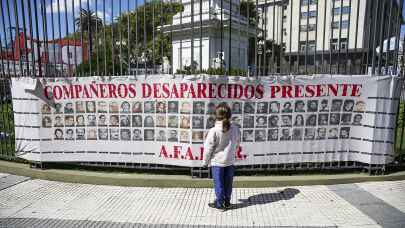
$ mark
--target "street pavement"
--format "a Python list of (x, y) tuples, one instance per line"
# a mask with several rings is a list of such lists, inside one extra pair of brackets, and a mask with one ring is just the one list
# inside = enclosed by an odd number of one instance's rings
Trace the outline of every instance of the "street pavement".
[(300, 186), (261, 188), (234, 188), (232, 196), (232, 209), (222, 212), (207, 206), (214, 198), (213, 188), (168, 188), (146, 187), (127, 187), (68, 183), (36, 179), (4, 173), (0, 173), (0, 227), (185, 227), (368, 227), (389, 227), (396, 228), (405, 227), (405, 181), (368, 182), (352, 184)]

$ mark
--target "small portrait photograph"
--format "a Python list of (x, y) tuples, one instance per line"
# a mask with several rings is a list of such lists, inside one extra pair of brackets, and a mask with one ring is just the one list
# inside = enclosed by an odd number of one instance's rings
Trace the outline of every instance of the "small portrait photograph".
[(281, 129), (281, 133), (280, 140), (282, 141), (291, 140), (291, 138), (290, 129), (286, 128), (282, 128), (284, 129)]
[(293, 109), (292, 111), (292, 106), (291, 102), (286, 102), (283, 104), (282, 113), (292, 113)]
[(203, 142), (203, 140), (204, 132), (202, 131), (193, 131), (192, 134), (192, 142)]
[(272, 101), (271, 103), (270, 101), (269, 109), (269, 113), (279, 113), (280, 111), (280, 103), (277, 101)]
[(142, 141), (143, 139), (142, 130), (140, 129), (134, 129), (133, 132), (132, 140), (137, 141)]
[(85, 128), (76, 128), (76, 140), (83, 140), (87, 139), (85, 137)]
[(297, 100), (295, 103), (295, 107), (294, 111), (297, 112), (305, 112), (305, 102), (302, 100)]
[(364, 112), (366, 107), (365, 102), (363, 101), (357, 101), (354, 107), (353, 111), (358, 112)]
[[(74, 116), (72, 115), (69, 115), (65, 116), (65, 126), (68, 127), (73, 127), (75, 125)], [(84, 116), (83, 118), (83, 126), (84, 124)]]
[(86, 109), (85, 111), (85, 102), (81, 101), (76, 101), (75, 103), (76, 113), (85, 113)]
[(110, 140), (119, 140), (119, 135), (120, 137), (119, 130), (120, 129), (109, 129), (110, 131)]
[(89, 128), (88, 130), (87, 128), (87, 140), (96, 140), (97, 138), (97, 129), (93, 128)]
[(106, 128), (98, 128), (98, 139), (101, 140), (108, 140), (108, 129)]
[(320, 140), (326, 139), (327, 131), (327, 129), (325, 128), (318, 128), (317, 131), (317, 138), (315, 139)]
[(180, 113), (183, 114), (190, 114), (191, 110), (191, 106), (190, 102), (186, 101), (183, 101), (181, 104), (180, 109)]
[(319, 112), (328, 112), (329, 110), (328, 103), (330, 102), (326, 99), (322, 99), (320, 103)]
[(159, 127), (166, 127), (166, 116), (164, 115), (159, 115), (157, 116), (156, 117), (156, 126)]
[(193, 116), (192, 119), (192, 128), (195, 129), (204, 129), (204, 116)]
[(62, 110), (62, 104), (60, 103), (55, 103), (54, 107), (55, 109), (54, 113), (57, 114), (62, 114), (63, 113)]
[(255, 130), (255, 142), (261, 142), (266, 141), (266, 130), (262, 129), (264, 130)]
[(63, 134), (63, 130), (58, 128), (59, 129), (55, 129), (54, 134), (54, 139), (57, 140), (62, 140), (64, 139)]
[(307, 115), (306, 122), (306, 126), (316, 126), (317, 122), (317, 115), (315, 114), (309, 114), (311, 115)]
[(282, 115), (281, 118), (281, 126), (283, 127), (287, 127), (292, 126), (292, 115)]
[(361, 125), (362, 119), (363, 118), (361, 114), (357, 114), (353, 116), (353, 121), (352, 125)]
[(114, 101), (110, 103), (109, 106), (109, 112), (112, 113), (118, 113), (119, 111), (119, 104), (116, 102)]
[(86, 112), (89, 113), (94, 113), (96, 112), (96, 108), (95, 101), (86, 101)]
[(340, 113), (332, 113), (331, 112), (329, 121), (330, 125), (339, 125), (340, 121)]
[(304, 140), (314, 140), (315, 138), (315, 128), (305, 128)]
[(178, 101), (168, 101), (168, 113), (177, 114), (179, 111), (178, 105)]
[(118, 115), (110, 115), (109, 127), (110, 126), (119, 126), (119, 119)]
[(153, 116), (147, 115), (149, 116), (145, 116), (144, 119), (144, 127), (153, 127), (155, 126)]
[(84, 115), (77, 115), (76, 118), (76, 126), (85, 126), (85, 119)]
[(64, 122), (62, 118), (62, 116), (55, 116), (54, 125), (56, 127), (62, 127), (64, 126)]
[(245, 102), (244, 105), (244, 113), (247, 114), (254, 114), (255, 112), (255, 103), (253, 102)]
[(178, 125), (179, 119), (178, 121), (178, 116), (173, 115), (169, 115), (171, 116), (168, 116), (168, 127), (171, 128), (178, 128), (179, 124)]
[(120, 110), (121, 113), (130, 113), (130, 103), (126, 101), (125, 101), (121, 103)]
[(199, 101), (194, 101), (193, 104), (193, 114), (204, 114), (204, 113), (205, 109), (204, 111), (205, 102)]
[(132, 127), (142, 127), (142, 116), (140, 115), (133, 115), (132, 118)]
[(292, 140), (302, 140), (303, 138), (303, 129), (301, 128), (294, 128), (293, 131), (292, 136)]
[(295, 117), (294, 126), (304, 126), (304, 116), (301, 114), (297, 114)]
[(266, 128), (267, 126), (267, 117), (265, 116), (256, 116), (256, 127), (259, 128)]
[(343, 104), (343, 111), (346, 112), (352, 112), (354, 107), (354, 100), (345, 100)]
[(96, 116), (94, 115), (88, 115), (87, 118), (87, 126), (96, 126)]
[(278, 141), (278, 138), (279, 134), (278, 129), (269, 129), (268, 132), (268, 141)]
[(243, 118), (243, 128), (254, 128), (254, 116), (247, 116), (246, 114)]
[(69, 102), (65, 104), (64, 109), (64, 113), (66, 114), (70, 114), (74, 113), (73, 103), (71, 102)]
[(155, 133), (153, 129), (145, 129), (144, 132), (144, 141), (154, 141), (154, 139)]
[(328, 139), (337, 139), (339, 135), (338, 136), (339, 132), (338, 134), (338, 128), (332, 128), (330, 129), (329, 130)]
[(328, 125), (329, 118), (329, 114), (319, 114), (318, 117), (318, 125)]
[(123, 141), (127, 141), (131, 140), (131, 133), (130, 129), (120, 129), (120, 139)]
[(65, 140), (74, 140), (74, 130), (72, 129), (66, 129), (65, 136)]
[(142, 113), (143, 111), (142, 106), (142, 102), (138, 101), (134, 102), (132, 104), (132, 112), (135, 113)]
[(216, 120), (214, 116), (209, 116), (206, 121), (206, 128), (204, 129), (209, 129), (215, 126), (215, 122)]
[(108, 111), (108, 105), (106, 101), (98, 101), (97, 104), (97, 112), (100, 113), (107, 113)]
[[(231, 122), (240, 128), (242, 127), (242, 117), (238, 115), (233, 116), (231, 118)], [(265, 118), (266, 120), (266, 117)]]
[(185, 131), (183, 130), (181, 131), (180, 132), (180, 142), (187, 143), (191, 142), (190, 141), (190, 138), (189, 131)]
[(341, 120), (341, 125), (350, 125), (352, 121), (351, 120), (352, 114), (350, 113), (344, 113), (343, 115), (342, 113)]
[(180, 128), (184, 128), (186, 129), (190, 128), (190, 117), (188, 116), (180, 116)]
[(318, 101), (316, 100), (309, 100), (307, 103), (307, 112), (318, 112)]
[(331, 108), (331, 112), (340, 112), (342, 109), (342, 105), (343, 101), (340, 99), (333, 99), (332, 102)]
[(158, 130), (156, 132), (156, 141), (166, 141), (166, 131), (162, 129)]
[(178, 134), (177, 130), (169, 130), (167, 131), (168, 137), (168, 141), (171, 142), (178, 142)]
[(258, 102), (257, 105), (257, 114), (267, 114), (268, 110), (268, 102)]
[(215, 114), (216, 106), (217, 105), (213, 102), (209, 102), (207, 105), (207, 114), (211, 115), (214, 114)]
[(155, 113), (155, 102), (153, 101), (145, 101), (144, 104), (144, 113)]
[(107, 116), (104, 114), (100, 114), (98, 118), (98, 126), (106, 126), (107, 124)]
[(340, 128), (340, 138), (343, 139), (348, 139), (349, 137), (350, 131), (350, 127), (344, 127)]
[(254, 140), (254, 131), (252, 130), (243, 130), (243, 134), (242, 139), (244, 142), (253, 142)]
[(131, 126), (130, 121), (130, 116), (128, 115), (121, 115), (120, 118), (120, 126), (123, 127), (127, 127)]
[(156, 113), (166, 113), (166, 102), (164, 101), (158, 101), (156, 104)]
[(279, 116), (277, 115), (272, 115), (268, 117), (268, 127), (270, 128), (274, 128), (279, 126)]
[(44, 114), (51, 114), (51, 107), (47, 104), (43, 104), (41, 108), (41, 113)]
[(232, 105), (231, 110), (232, 114), (242, 114), (242, 107), (241, 102), (233, 102)]

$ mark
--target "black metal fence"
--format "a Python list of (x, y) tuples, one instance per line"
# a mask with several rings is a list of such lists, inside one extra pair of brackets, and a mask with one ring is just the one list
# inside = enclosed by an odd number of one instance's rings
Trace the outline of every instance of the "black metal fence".
[[(404, 62), (401, 33), (403, 1), (395, 0), (163, 0), (2, 0), (0, 6), (0, 95), (0, 156), (4, 159), (14, 159), (14, 131), (9, 79), (13, 77), (75, 77), (97, 75), (179, 74), (196, 74), (237, 75), (249, 77), (259, 77), (263, 75), (330, 74), (367, 74), (374, 76), (393, 74), (402, 74)], [(405, 152), (405, 109), (403, 99), (398, 109), (396, 139), (397, 160), (401, 161)], [(306, 169), (313, 167), (305, 164), (291, 165), (286, 164), (273, 169), (300, 167)], [(325, 164), (312, 166), (326, 168)], [(261, 167), (248, 167), (255, 170)]]

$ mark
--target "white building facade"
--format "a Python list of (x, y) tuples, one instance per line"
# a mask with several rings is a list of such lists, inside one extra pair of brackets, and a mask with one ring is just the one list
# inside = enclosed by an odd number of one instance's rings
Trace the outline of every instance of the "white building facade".
[[(239, 10), (240, 4), (240, 0), (223, 0), (222, 5), (220, 0), (203, 0), (201, 1), (189, 0), (178, 1), (184, 6), (184, 11), (177, 13), (173, 18), (173, 23), (169, 25), (165, 25), (159, 28), (167, 35), (172, 38), (172, 63), (173, 67), (172, 72), (176, 73), (189, 68), (193, 68), (197, 71), (212, 68), (225, 67), (225, 69), (229, 67), (241, 70), (247, 70), (248, 62), (247, 56), (248, 50), (248, 38), (254, 35), (254, 28), (248, 25), (246, 17), (240, 15)], [(231, 27), (231, 33), (228, 31)], [(231, 22), (228, 20), (232, 18)]]

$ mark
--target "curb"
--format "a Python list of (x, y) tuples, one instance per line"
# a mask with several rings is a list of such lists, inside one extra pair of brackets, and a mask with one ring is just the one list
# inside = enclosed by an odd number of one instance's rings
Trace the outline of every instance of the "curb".
[[(194, 179), (189, 176), (183, 175), (164, 175), (124, 173), (77, 170), (49, 169), (43, 170), (30, 168), (28, 164), (19, 163), (4, 161), (0, 161), (0, 172), (29, 177), (36, 179), (76, 183), (100, 185), (106, 185), (136, 187), (150, 187), (171, 188), (175, 187), (188, 188), (213, 188), (212, 179)], [(402, 171), (386, 175), (376, 176), (370, 176), (367, 174), (361, 173), (322, 175), (304, 175), (282, 176), (235, 176), (233, 187), (237, 188), (281, 187), (290, 186), (321, 185), (344, 184), (373, 181), (390, 181), (405, 180), (405, 171)]]

